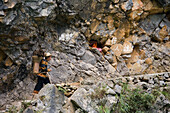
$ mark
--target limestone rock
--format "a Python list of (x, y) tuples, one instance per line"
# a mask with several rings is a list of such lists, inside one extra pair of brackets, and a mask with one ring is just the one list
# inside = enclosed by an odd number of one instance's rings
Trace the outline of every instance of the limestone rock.
[(102, 51), (105, 53), (107, 53), (109, 49), (106, 45), (105, 47), (102, 48)]
[(122, 89), (122, 87), (116, 84), (114, 89), (116, 93), (120, 94)]
[(82, 60), (93, 65), (97, 64), (96, 63), (96, 59), (94, 55), (89, 51), (84, 52), (86, 53), (81, 57)]
[(143, 2), (144, 4), (144, 11), (148, 11), (152, 9), (153, 5), (153, 3), (149, 0), (147, 0)]
[(129, 58), (127, 62), (130, 63), (134, 63), (138, 61), (139, 59), (139, 54), (137, 49), (135, 48), (131, 54), (131, 58)]
[(105, 46), (111, 46), (112, 45), (112, 41), (109, 39), (108, 39), (105, 44)]
[(117, 103), (117, 98), (114, 96), (112, 96), (108, 95), (107, 98), (106, 106), (110, 108), (111, 107), (115, 104)]
[(117, 3), (119, 2), (119, 0), (115, 0), (112, 2)]
[[(89, 97), (88, 95), (87, 97), (88, 93), (84, 88), (78, 88), (75, 93), (71, 96), (71, 101), (75, 102), (73, 103), (77, 105), (85, 111), (91, 113), (97, 113), (97, 111), (95, 111), (91, 105), (92, 104), (88, 104), (91, 103), (91, 99)], [(85, 96), (84, 97), (84, 98), (81, 97)]]
[[(51, 84), (47, 84), (43, 89), (41, 89), (38, 95), (40, 100), (38, 101), (41, 101), (42, 105), (40, 108), (43, 108), (44, 105), (44, 109), (39, 109), (40, 112), (41, 110), (45, 112), (50, 113), (54, 112), (58, 113), (62, 111), (62, 106), (64, 102), (64, 95), (60, 92), (58, 90), (55, 86), (56, 85)], [(39, 106), (40, 103), (36, 103), (39, 104), (36, 106)]]
[(109, 63), (106, 67), (107, 71), (108, 69), (108, 74), (110, 74), (114, 75), (116, 71), (116, 69), (110, 64)]
[(159, 34), (161, 39), (163, 40), (168, 34), (167, 30), (167, 26), (165, 26), (160, 30)]
[(143, 4), (141, 0), (132, 0), (133, 2), (133, 4), (132, 11), (140, 9), (143, 7)]
[(95, 32), (99, 24), (99, 21), (95, 20), (94, 20), (90, 27), (92, 35), (94, 32)]
[(112, 95), (116, 95), (115, 91), (113, 89), (109, 88), (108, 89), (106, 92), (108, 94)]
[(151, 58), (147, 58), (145, 61), (146, 64), (151, 65), (153, 61), (152, 60)]
[(164, 17), (166, 15), (162, 14), (154, 14), (156, 15), (151, 15), (146, 18), (146, 19), (141, 21), (140, 24), (141, 28), (143, 28), (150, 36), (155, 29), (156, 28), (158, 27), (159, 23), (160, 21), (161, 23), (161, 21)]
[(113, 58), (112, 54), (107, 54), (104, 56), (107, 61), (112, 64), (113, 62)]
[(111, 44), (116, 44), (117, 42), (117, 38), (113, 36), (111, 42), (113, 43)]
[(132, 8), (133, 4), (132, 0), (128, 0), (128, 1), (123, 3), (121, 6), (121, 8), (125, 11), (130, 10)]
[(5, 15), (4, 11), (0, 11), (0, 16), (5, 16)]
[(133, 49), (133, 45), (129, 42), (124, 42), (123, 47), (122, 54), (128, 54), (132, 53)]
[(135, 21), (139, 20), (141, 15), (142, 15), (143, 11), (144, 10), (136, 10), (138, 11), (134, 11), (129, 14), (130, 18), (130, 20), (137, 20)]
[(142, 69), (142, 67), (139, 63), (135, 63), (135, 65), (134, 63), (130, 69), (132, 71), (129, 71), (133, 74), (137, 74), (141, 73)]
[(112, 45), (110, 49), (113, 51), (116, 56), (120, 56), (121, 55), (123, 50), (123, 46), (120, 44), (114, 44), (116, 45)]

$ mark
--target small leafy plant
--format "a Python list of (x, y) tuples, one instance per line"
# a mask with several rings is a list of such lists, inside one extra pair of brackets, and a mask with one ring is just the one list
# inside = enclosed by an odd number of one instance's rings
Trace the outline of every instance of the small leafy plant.
[(117, 96), (118, 100), (117, 104), (115, 104), (113, 109), (114, 113), (147, 113), (148, 110), (152, 108), (152, 106), (156, 99), (156, 97), (152, 94), (147, 93), (146, 91), (138, 88), (132, 90), (128, 89), (128, 87), (129, 86), (125, 85), (124, 84), (123, 89), (120, 95), (121, 96)]
[(110, 109), (106, 107), (102, 106), (99, 106), (99, 113), (110, 113)]

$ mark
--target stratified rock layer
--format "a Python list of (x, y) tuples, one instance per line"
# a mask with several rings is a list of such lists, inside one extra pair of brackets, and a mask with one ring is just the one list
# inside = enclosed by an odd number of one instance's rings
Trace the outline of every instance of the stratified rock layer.
[[(48, 51), (52, 53), (54, 57), (50, 63), (52, 70), (51, 74), (53, 83), (58, 83), (74, 81), (78, 81), (82, 78), (95, 77), (106, 78), (129, 75), (166, 72), (170, 72), (170, 38), (169, 33), (170, 31), (169, 0), (116, 0), (112, 1), (104, 0), (37, 0), (0, 0), (0, 69), (1, 67), (0, 76), (0, 92), (2, 97), (8, 92), (15, 92), (20, 89), (23, 90), (22, 85), (23, 80), (31, 78), (30, 82), (36, 78), (32, 73), (32, 56), (35, 51), (43, 50), (44, 52)], [(21, 92), (20, 94), (15, 94), (18, 95), (9, 99), (11, 100), (23, 97)], [(97, 42), (97, 48), (90, 47), (92, 41)], [(29, 86), (29, 83), (25, 82), (23, 87)], [(24, 92), (31, 93), (33, 89), (33, 85), (29, 91)], [(9, 101), (7, 98), (4, 102)], [(1, 103), (0, 107), (5, 103)]]

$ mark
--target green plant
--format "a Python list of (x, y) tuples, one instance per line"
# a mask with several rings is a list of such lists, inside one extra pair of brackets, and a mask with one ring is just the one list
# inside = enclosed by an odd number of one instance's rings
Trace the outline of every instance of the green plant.
[(95, 93), (93, 93), (89, 96), (93, 99), (99, 99), (103, 98), (106, 94), (107, 88), (103, 86), (102, 88), (100, 87), (96, 88), (94, 92)]
[(64, 88), (59, 86), (57, 86), (58, 90), (64, 92), (64, 93), (68, 91)]
[(31, 102), (24, 102), (23, 100), (21, 108), (19, 112), (19, 113), (23, 113), (23, 111), (31, 105)]
[(119, 96), (117, 95), (118, 100), (117, 104), (114, 105), (113, 111), (116, 113), (147, 113), (147, 111), (151, 108), (152, 108), (153, 103), (155, 102), (156, 98), (153, 94), (150, 94), (141, 89), (137, 88), (132, 90), (128, 89), (128, 85), (126, 84), (124, 84), (123, 87), (121, 94)]
[(14, 106), (13, 106), (9, 108), (9, 113), (17, 113), (16, 107)]
[(170, 100), (170, 92), (164, 90), (163, 92), (162, 90), (162, 94), (169, 100)]
[(99, 113), (110, 113), (110, 109), (106, 107), (102, 106), (99, 106)]

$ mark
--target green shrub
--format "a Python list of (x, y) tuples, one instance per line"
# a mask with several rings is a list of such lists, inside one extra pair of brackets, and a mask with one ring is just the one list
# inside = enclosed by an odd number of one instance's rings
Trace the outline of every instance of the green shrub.
[(11, 106), (13, 107), (10, 107), (8, 112), (11, 113), (17, 113), (16, 107), (15, 106)]
[(99, 113), (110, 113), (110, 109), (106, 107), (102, 106), (99, 106)]
[(162, 94), (169, 100), (170, 100), (170, 90), (169, 92), (164, 90), (163, 92), (162, 90)]
[(118, 100), (117, 104), (115, 104), (114, 109), (113, 108), (114, 113), (147, 113), (147, 111), (151, 108), (152, 108), (153, 103), (155, 102), (156, 98), (153, 94), (150, 94), (143, 90), (138, 88), (131, 90), (127, 88), (127, 85), (125, 85), (124, 84), (123, 89), (120, 95), (121, 96), (117, 96)]

